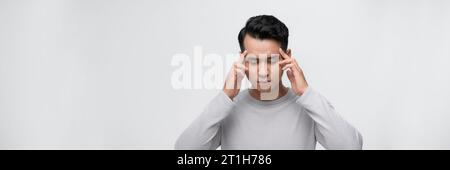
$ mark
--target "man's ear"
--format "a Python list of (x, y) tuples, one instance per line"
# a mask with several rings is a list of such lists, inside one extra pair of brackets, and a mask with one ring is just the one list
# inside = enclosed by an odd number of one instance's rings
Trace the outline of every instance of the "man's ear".
[(291, 57), (291, 49), (287, 49), (286, 54)]

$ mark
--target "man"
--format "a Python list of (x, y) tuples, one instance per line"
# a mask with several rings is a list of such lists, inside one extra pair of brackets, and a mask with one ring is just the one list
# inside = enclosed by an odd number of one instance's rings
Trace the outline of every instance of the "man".
[[(287, 49), (288, 41), (288, 28), (274, 16), (262, 15), (250, 18), (239, 33), (238, 38), (241, 50), (240, 58), (233, 66), (228, 76), (223, 89), (206, 107), (202, 114), (182, 133), (175, 145), (175, 149), (216, 149), (220, 146), (224, 149), (315, 149), (317, 141), (326, 149), (362, 149), (362, 138), (359, 132), (342, 118), (334, 109), (332, 105), (320, 94), (309, 86), (305, 79), (303, 72), (298, 63), (291, 54), (291, 50)], [(248, 78), (251, 84), (251, 88), (240, 92), (240, 85), (244, 76)], [(291, 88), (285, 87), (280, 79), (285, 70), (291, 84)]]

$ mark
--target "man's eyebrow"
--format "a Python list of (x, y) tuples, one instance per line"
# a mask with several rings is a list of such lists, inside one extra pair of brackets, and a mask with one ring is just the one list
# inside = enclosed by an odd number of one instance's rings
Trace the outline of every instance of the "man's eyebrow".
[(279, 54), (272, 54), (267, 58), (270, 60), (278, 59), (280, 56)]
[[(263, 57), (264, 55), (266, 59), (271, 60), (276, 59), (281, 56), (279, 55), (281, 54), (272, 54), (266, 55), (268, 54), (262, 54)], [(248, 60), (256, 60), (263, 59), (261, 58), (257, 55), (250, 54), (246, 56), (245, 59)]]
[(248, 55), (247, 54), (246, 59), (254, 60), (257, 59), (257, 56), (255, 55)]
[(275, 57), (279, 57), (281, 55), (279, 54), (270, 54), (270, 57), (273, 57), (271, 58)]

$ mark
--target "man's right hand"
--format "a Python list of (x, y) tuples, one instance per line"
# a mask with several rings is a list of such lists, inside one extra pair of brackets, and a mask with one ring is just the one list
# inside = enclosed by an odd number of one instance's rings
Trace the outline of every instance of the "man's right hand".
[(245, 56), (247, 55), (247, 50), (245, 50), (245, 51), (241, 53), (238, 61), (234, 63), (229, 73), (228, 74), (226, 81), (225, 79), (225, 84), (223, 90), (226, 95), (232, 100), (239, 93), (241, 85), (242, 80), (245, 76), (245, 71), (249, 70), (246, 68), (244, 64), (245, 60)]

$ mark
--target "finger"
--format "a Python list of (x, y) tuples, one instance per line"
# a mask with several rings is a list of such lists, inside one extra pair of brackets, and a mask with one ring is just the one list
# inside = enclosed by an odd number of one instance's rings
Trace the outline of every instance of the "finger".
[(237, 69), (236, 72), (237, 77), (239, 78), (243, 78), (245, 76), (245, 72), (243, 70), (239, 69)]
[(290, 59), (286, 59), (281, 61), (280, 60), (279, 64), (282, 65), (290, 63), (294, 60)]
[(244, 64), (245, 58), (245, 57), (247, 54), (247, 50), (245, 50), (245, 51), (241, 53), (239, 58), (238, 63)]
[(290, 68), (292, 70), (295, 65), (291, 63), (292, 64), (288, 64), (283, 67), (282, 70), (287, 70), (285, 69)]
[(246, 71), (246, 67), (244, 65), (240, 64), (236, 64), (234, 68), (236, 72), (237, 71), (241, 71), (245, 72)]
[(249, 69), (244, 65), (239, 63), (235, 63), (235, 68), (241, 69), (246, 71)]
[(279, 50), (279, 51), (283, 59), (287, 59), (291, 57), (285, 53), (280, 47)]

